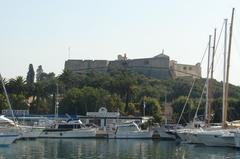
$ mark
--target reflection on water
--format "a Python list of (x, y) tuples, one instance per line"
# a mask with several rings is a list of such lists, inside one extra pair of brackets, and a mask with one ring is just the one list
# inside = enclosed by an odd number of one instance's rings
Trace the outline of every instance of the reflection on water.
[(206, 147), (202, 146), (194, 145), (177, 145), (175, 141), (144, 140), (118, 140), (110, 139), (112, 140), (94, 139), (37, 139), (39, 140), (19, 141), (6, 148), (0, 148), (0, 159), (9, 158), (26, 159), (30, 159), (34, 158), (36, 159), (53, 158), (62, 159), (66, 158), (70, 159), (74, 158), (109, 159), (120, 159), (133, 158), (144, 159), (148, 158), (171, 159), (204, 159), (208, 158), (211, 159), (240, 158), (240, 151), (235, 149), (229, 148)]

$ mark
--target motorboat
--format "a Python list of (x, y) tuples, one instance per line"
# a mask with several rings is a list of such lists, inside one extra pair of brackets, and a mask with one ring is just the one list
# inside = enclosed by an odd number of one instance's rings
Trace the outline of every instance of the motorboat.
[(39, 137), (42, 138), (91, 138), (96, 137), (96, 133), (97, 129), (96, 127), (88, 127), (83, 124), (80, 120), (73, 120), (71, 121), (66, 121), (56, 122), (51, 125), (43, 130)]
[(130, 122), (128, 123), (124, 123), (120, 125), (117, 125), (114, 134), (110, 135), (109, 138), (122, 139), (148, 139), (152, 138), (153, 132), (154, 131), (148, 130), (141, 130), (138, 125), (134, 122)]

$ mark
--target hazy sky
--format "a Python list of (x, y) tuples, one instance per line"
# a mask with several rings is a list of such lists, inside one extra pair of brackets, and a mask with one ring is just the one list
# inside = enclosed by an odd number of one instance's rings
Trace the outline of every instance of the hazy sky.
[[(0, 0), (0, 71), (4, 77), (13, 78), (20, 75), (25, 77), (27, 73), (29, 64), (32, 63), (36, 71), (38, 65), (42, 65), (45, 72), (54, 72), (57, 74), (61, 73), (64, 67), (64, 63), (68, 58), (68, 47), (71, 46), (70, 55), (70, 59), (100, 59), (115, 60), (118, 54), (126, 53), (129, 59), (138, 58), (152, 57), (160, 53), (164, 49), (166, 54), (179, 63), (194, 64), (200, 61), (208, 41), (208, 35), (213, 33), (213, 29), (217, 27), (219, 35), (223, 22), (224, 17), (230, 19), (232, 6), (236, 8), (234, 31), (232, 61), (231, 66), (230, 81), (235, 84), (240, 85), (240, 0), (137, 0), (31, 0)], [(222, 73), (222, 53), (223, 47), (220, 41), (216, 63), (215, 78), (221, 81)], [(203, 64), (203, 76), (205, 76), (206, 64), (206, 58)]]

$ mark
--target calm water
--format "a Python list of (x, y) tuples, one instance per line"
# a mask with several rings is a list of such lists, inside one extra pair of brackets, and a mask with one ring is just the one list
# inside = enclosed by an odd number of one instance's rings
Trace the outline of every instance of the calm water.
[(23, 141), (18, 141), (10, 146), (8, 147), (0, 147), (0, 159), (10, 158), (25, 159), (42, 159), (46, 158), (69, 159), (77, 158), (96, 159), (129, 159), (133, 158), (142, 159), (150, 158), (167, 159), (224, 159), (240, 158), (240, 150), (229, 148), (224, 148), (208, 147), (193, 145), (182, 144), (178, 144), (174, 141), (144, 140), (120, 140), (88, 139), (39, 139), (35, 140)]

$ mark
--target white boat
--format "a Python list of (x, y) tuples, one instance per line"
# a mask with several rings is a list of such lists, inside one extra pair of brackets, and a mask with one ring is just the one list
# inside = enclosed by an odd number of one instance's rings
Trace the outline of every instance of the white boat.
[(219, 129), (215, 130), (205, 130), (197, 134), (198, 138), (200, 141), (202, 143), (207, 146), (211, 146), (228, 147), (233, 147), (235, 146), (234, 135), (236, 131), (236, 129)]
[[(183, 133), (189, 142), (194, 142), (201, 143), (207, 146), (216, 146), (233, 147), (235, 146), (235, 142), (239, 142), (237, 140), (238, 133), (236, 136), (236, 129), (233, 129), (229, 128), (227, 120), (227, 116), (228, 98), (228, 83), (230, 59), (231, 47), (231, 42), (229, 42), (228, 55), (227, 69), (225, 68), (226, 64), (226, 54), (227, 28), (227, 20), (225, 20), (225, 30), (224, 51), (224, 69), (223, 74), (224, 72), (223, 79), (223, 106), (222, 111), (223, 109), (222, 116), (222, 128), (219, 128), (213, 129), (210, 127), (205, 129), (201, 131), (189, 131), (189, 133), (185, 134)], [(232, 36), (231, 36), (232, 31), (234, 12), (234, 8), (232, 12), (232, 17), (230, 29), (230, 34), (229, 41), (231, 40)], [(208, 117), (204, 119), (210, 119), (208, 111), (208, 102), (206, 102), (205, 117)], [(210, 40), (209, 42), (209, 47), (210, 45)], [(207, 94), (207, 98), (208, 100), (208, 96)], [(226, 72), (226, 77), (225, 75)], [(208, 94), (208, 89), (207, 92)], [(233, 140), (235, 139), (236, 141)]]
[(19, 136), (20, 135), (16, 133), (2, 132), (0, 134), (0, 146), (8, 146), (14, 142)]
[(240, 148), (240, 130), (238, 129), (237, 128), (235, 135), (234, 133), (234, 138), (235, 146), (236, 148)]
[(18, 138), (16, 139), (33, 139), (39, 137), (39, 136), (42, 132), (44, 128), (45, 127), (34, 126), (20, 125), (15, 123), (11, 120), (3, 116), (0, 116), (0, 132), (6, 131), (4, 132), (7, 132), (8, 131), (12, 133), (18, 134)]
[(19, 126), (21, 133), (20, 139), (33, 139), (38, 138), (45, 128), (45, 127), (29, 126), (23, 125), (19, 125)]
[(121, 125), (117, 125), (115, 133), (110, 136), (109, 137), (109, 138), (124, 139), (148, 139), (152, 138), (153, 132), (149, 130), (141, 130), (135, 122), (131, 122), (129, 123), (125, 123)]
[(2, 115), (0, 117), (0, 146), (7, 146), (14, 142), (15, 140), (19, 138), (21, 134), (20, 133), (18, 128), (13, 121), (7, 118)]
[(96, 134), (97, 128), (91, 127), (87, 127), (79, 120), (77, 121), (63, 122), (59, 122), (52, 125), (48, 128), (45, 128), (42, 132), (39, 137), (42, 138), (91, 138), (96, 137)]
[[(234, 13), (234, 9), (233, 7), (232, 14), (231, 23), (230, 28), (228, 52), (228, 56), (227, 67), (226, 69), (226, 59), (227, 33), (227, 21), (225, 18), (225, 30), (224, 49), (224, 54), (223, 83), (223, 99), (222, 118), (222, 128), (215, 130), (206, 130), (198, 134), (198, 136), (203, 144), (207, 145), (208, 146), (215, 146), (234, 147), (235, 145), (234, 137), (236, 132), (236, 129), (233, 129), (229, 128), (227, 120), (228, 97), (228, 91), (229, 69), (230, 61), (231, 45), (232, 33), (233, 23)], [(226, 72), (226, 77), (225, 75)]]
[(202, 131), (202, 128), (204, 123), (201, 121), (194, 121), (196, 122), (192, 122), (188, 123), (186, 127), (180, 129), (176, 129), (176, 133), (177, 137), (179, 137), (180, 138), (182, 143), (191, 143), (189, 144), (195, 143), (199, 143), (198, 139), (196, 137), (196, 133), (199, 133), (197, 132)]

